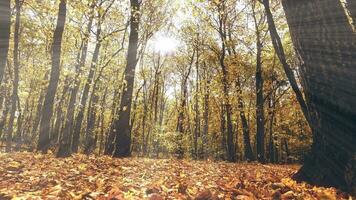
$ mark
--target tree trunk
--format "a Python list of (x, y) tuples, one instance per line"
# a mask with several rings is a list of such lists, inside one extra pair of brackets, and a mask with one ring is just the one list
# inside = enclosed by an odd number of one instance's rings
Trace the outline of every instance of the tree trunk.
[(113, 156), (116, 157), (126, 157), (130, 156), (131, 152), (130, 153), (131, 142), (130, 123), (131, 107), (133, 91), (135, 76), (135, 71), (137, 63), (138, 40), (138, 36), (140, 16), (140, 0), (130, 0), (131, 8), (130, 29), (129, 44), (127, 56), (127, 63), (124, 74), (125, 76), (125, 82), (122, 93), (120, 105), (119, 107), (118, 118), (115, 118), (112, 131), (116, 133), (115, 144), (115, 150)]
[(111, 125), (108, 131), (105, 143), (105, 147), (104, 154), (107, 155), (112, 155), (114, 151), (115, 147), (115, 139), (116, 135), (114, 131), (112, 131), (114, 125), (113, 122), (115, 119), (117, 110), (118, 102), (117, 100), (120, 99), (121, 95), (118, 89), (115, 89), (114, 92), (113, 99), (113, 103), (111, 109), (111, 121), (110, 123)]
[(273, 92), (273, 93), (269, 99), (269, 112), (270, 116), (269, 127), (269, 161), (272, 163), (276, 163), (277, 161), (276, 156), (275, 145), (274, 141), (275, 141), (273, 132), (273, 128), (275, 117), (275, 108), (276, 102), (274, 101), (275, 97), (275, 92)]
[(353, 25), (356, 26), (356, 1), (352, 0), (347, 0), (347, 7), (353, 20)]
[(66, 77), (64, 82), (64, 86), (62, 91), (62, 95), (59, 101), (57, 108), (56, 115), (56, 119), (55, 123), (51, 136), (51, 142), (55, 144), (59, 142), (61, 137), (60, 136), (60, 132), (62, 124), (63, 120), (64, 122), (63, 111), (64, 107), (66, 98), (67, 97), (67, 93), (69, 89), (70, 84), (68, 79), (70, 78)]
[(265, 137), (264, 124), (264, 106), (263, 87), (262, 66), (262, 46), (260, 30), (259, 25), (257, 21), (255, 12), (253, 7), (253, 11), (254, 15), (253, 15), (256, 32), (256, 47), (257, 51), (256, 60), (256, 94), (256, 131), (257, 159), (260, 162), (265, 162), (265, 146), (264, 141)]
[(9, 46), (10, 35), (11, 19), (11, 13), (10, 0), (2, 0), (0, 3), (0, 54), (0, 86), (5, 72), (5, 68), (7, 61)]
[(245, 110), (244, 110), (245, 108), (244, 103), (242, 97), (242, 92), (241, 87), (239, 79), (237, 82), (238, 92), (238, 107), (241, 120), (242, 124), (243, 137), (244, 143), (244, 151), (245, 157), (247, 161), (254, 161), (255, 159), (255, 157), (253, 153), (250, 138), (250, 131), (248, 121), (246, 117)]
[[(1, 137), (5, 128), (5, 125), (7, 121), (9, 111), (11, 107), (10, 108), (11, 103), (10, 102), (11, 100), (10, 91), (7, 85), (8, 85), (9, 78), (9, 74), (7, 72), (5, 75), (4, 83), (6, 83), (2, 85), (3, 93), (1, 95), (4, 97), (5, 101), (5, 108), (3, 110), (0, 123), (0, 137)], [(7, 133), (6, 131), (5, 133)]]
[[(101, 45), (100, 36), (101, 32), (101, 28), (100, 19), (99, 20), (96, 36), (97, 38), (97, 42), (95, 48), (89, 73), (87, 80), (85, 84), (81, 100), (79, 107), (78, 115), (77, 116), (74, 124), (74, 111), (73, 109), (72, 128), (73, 128), (72, 133), (72, 152), (76, 153), (77, 151), (78, 153), (79, 142), (81, 130), (82, 121), (84, 116), (84, 111), (85, 109), (90, 87), (94, 74), (95, 69), (96, 69), (99, 52)], [(89, 21), (86, 32), (87, 36), (84, 42), (84, 46), (82, 50), (82, 54), (80, 62), (78, 67), (80, 72), (83, 66), (85, 66), (86, 56), (87, 58), (88, 45), (90, 37), (94, 15), (95, 1), (93, 1), (90, 12)], [(77, 86), (79, 90), (80, 81), (80, 80), (79, 80)], [(76, 94), (78, 91), (77, 89)]]
[(19, 64), (20, 66), (19, 59), (19, 37), (20, 21), (21, 9), (20, 0), (15, 0), (16, 14), (15, 22), (14, 39), (14, 48), (13, 53), (14, 59), (13, 57), (14, 71), (13, 90), (11, 99), (11, 110), (8, 129), (7, 140), (6, 150), (7, 152), (11, 151), (11, 146), (13, 135), (12, 135), (15, 117), (15, 116), (17, 109), (17, 102), (19, 98), (18, 95), (19, 75)]
[(302, 93), (299, 88), (298, 84), (293, 71), (287, 61), (284, 50), (281, 40), (280, 36), (278, 34), (274, 21), (272, 13), (270, 9), (270, 4), (269, 0), (263, 0), (263, 4), (265, 8), (269, 30), (273, 45), (277, 55), (282, 65), (286, 75), (293, 90), (296, 96), (298, 102), (304, 115), (304, 116), (309, 124), (310, 126), (311, 120), (309, 114), (307, 105), (305, 101)]
[(51, 56), (52, 64), (50, 78), (49, 83), (46, 94), (43, 107), (41, 114), (40, 131), (38, 143), (37, 150), (41, 151), (46, 154), (49, 147), (50, 141), (49, 135), (50, 125), (51, 117), (52, 119), (54, 101), (58, 85), (60, 73), (60, 65), (61, 49), (62, 39), (66, 18), (66, 0), (61, 0), (59, 5), (59, 9), (57, 23), (56, 28), (54, 32), (52, 47), (51, 48), (52, 52)]
[(311, 125), (313, 133), (313, 142), (311, 154), (305, 161), (304, 165), (295, 177), (308, 181), (312, 183), (338, 187), (347, 190), (352, 193), (356, 194), (356, 177), (355, 173), (356, 165), (356, 134), (355, 136), (356, 125), (355, 121), (356, 117), (356, 99), (354, 94), (356, 86), (356, 76), (355, 59), (356, 57), (355, 34), (352, 30), (340, 1), (328, 0), (301, 0), (297, 1), (291, 0), (284, 0), (283, 4), (294, 45), (303, 62), (303, 65), (300, 73), (303, 81), (307, 99), (313, 117)]
[[(46, 92), (43, 88), (40, 93), (40, 95), (38, 100), (36, 109), (35, 118), (32, 126), (31, 135), (31, 142), (33, 139), (34, 141), (37, 136), (38, 127), (40, 123), (43, 106), (45, 96), (45, 92)], [(47, 80), (49, 73), (46, 73), (44, 79), (45, 80)], [(35, 147), (30, 147), (33, 148)]]
[[(202, 137), (202, 148), (203, 158), (206, 158), (207, 154), (208, 139), (209, 127), (209, 111), (210, 93), (210, 82), (208, 79), (206, 83), (205, 82), (204, 101), (204, 106), (203, 119), (204, 123)], [(203, 67), (206, 68), (206, 66)], [(205, 66), (205, 63), (204, 64)]]
[[(196, 68), (196, 79), (195, 98), (195, 103), (194, 107), (195, 111), (195, 120), (194, 139), (194, 158), (197, 159), (198, 159), (198, 139), (200, 136), (200, 121), (199, 102), (199, 63), (199, 59), (200, 53), (199, 55), (199, 50), (197, 47), (196, 60), (196, 64), (195, 62)], [(199, 39), (199, 35), (198, 33), (198, 38), (196, 39)]]

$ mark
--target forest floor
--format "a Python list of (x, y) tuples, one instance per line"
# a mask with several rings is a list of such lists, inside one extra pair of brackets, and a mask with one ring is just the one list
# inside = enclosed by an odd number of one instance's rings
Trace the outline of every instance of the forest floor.
[(314, 187), (304, 183), (297, 183), (289, 178), (300, 167), (296, 165), (263, 165), (255, 163), (249, 163), (234, 164), (222, 162), (175, 160), (171, 159), (154, 159), (138, 158), (116, 159), (104, 156), (97, 157), (93, 156), (75, 155), (69, 158), (59, 159), (50, 154), (45, 155), (30, 153), (14, 153), (8, 154), (0, 153), (0, 199), (136, 199), (149, 199), (153, 200), (168, 199), (198, 199), (202, 200), (217, 199), (302, 199), (353, 199), (345, 194), (333, 188)]

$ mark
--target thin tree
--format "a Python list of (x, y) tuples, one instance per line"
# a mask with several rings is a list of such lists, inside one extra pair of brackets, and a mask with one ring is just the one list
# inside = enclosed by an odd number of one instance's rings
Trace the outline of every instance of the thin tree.
[[(19, 99), (18, 95), (19, 75), (19, 64), (20, 66), (19, 59), (19, 36), (20, 22), (21, 8), (21, 4), (20, 0), (15, 0), (16, 15), (15, 22), (14, 38), (13, 61), (14, 70), (13, 89), (11, 99), (11, 110), (8, 128), (7, 139), (6, 151), (8, 152), (11, 151), (11, 145), (13, 137), (13, 129), (16, 111), (17, 111), (17, 104), (19, 103), (18, 99)], [(18, 140), (21, 138), (17, 138)]]
[(49, 82), (48, 88), (47, 88), (41, 115), (40, 130), (38, 144), (36, 149), (45, 153), (47, 152), (50, 142), (49, 134), (50, 132), (50, 124), (53, 112), (54, 101), (58, 85), (60, 73), (61, 50), (62, 40), (65, 25), (66, 17), (67, 4), (66, 0), (60, 0), (57, 22), (53, 37), (53, 42), (51, 48), (51, 56), (52, 64)]
[(299, 88), (296, 78), (292, 69), (288, 63), (287, 60), (282, 42), (280, 37), (277, 31), (273, 17), (270, 7), (270, 1), (268, 0), (259, 0), (264, 6), (267, 18), (268, 26), (269, 26), (269, 30), (272, 41), (273, 46), (280, 61), (282, 65), (289, 82), (296, 96), (298, 102), (304, 115), (304, 116), (310, 125), (311, 121), (309, 114), (307, 105), (302, 92)]

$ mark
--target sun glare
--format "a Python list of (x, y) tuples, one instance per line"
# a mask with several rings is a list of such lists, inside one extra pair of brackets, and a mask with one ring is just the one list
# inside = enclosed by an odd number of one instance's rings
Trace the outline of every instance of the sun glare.
[(163, 36), (155, 39), (153, 43), (154, 45), (154, 50), (162, 54), (169, 54), (173, 53), (176, 49), (178, 45), (178, 44), (177, 40), (173, 39), (174, 38), (164, 37)]

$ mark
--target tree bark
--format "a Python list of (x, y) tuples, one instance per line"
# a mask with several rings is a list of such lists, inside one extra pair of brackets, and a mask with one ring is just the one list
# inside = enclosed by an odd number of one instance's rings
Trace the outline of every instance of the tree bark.
[(264, 110), (263, 80), (262, 73), (262, 46), (260, 28), (256, 18), (255, 8), (253, 6), (253, 15), (256, 32), (256, 47), (257, 51), (256, 58), (256, 71), (255, 75), (256, 81), (255, 80), (256, 88), (256, 132), (257, 160), (260, 162), (265, 162), (265, 145), (264, 141), (265, 137), (264, 123), (265, 125)]
[(347, 9), (348, 9), (353, 20), (353, 25), (356, 26), (356, 1), (352, 0), (347, 0)]
[(10, 0), (2, 0), (0, 3), (0, 86), (1, 84), (4, 76), (5, 70), (5, 68), (7, 61), (9, 46), (10, 35), (11, 19), (11, 13)]
[(47, 153), (49, 147), (50, 141), (49, 135), (50, 125), (51, 117), (52, 119), (54, 100), (58, 85), (60, 73), (60, 63), (61, 51), (62, 39), (66, 18), (66, 11), (67, 7), (66, 0), (61, 0), (59, 6), (57, 24), (54, 32), (53, 41), (51, 49), (52, 51), (51, 56), (52, 64), (50, 78), (49, 83), (46, 94), (43, 107), (41, 114), (40, 131), (37, 149), (43, 153)]
[(131, 139), (130, 124), (131, 107), (133, 91), (135, 76), (135, 71), (137, 63), (138, 40), (138, 36), (140, 17), (140, 0), (130, 0), (131, 11), (130, 26), (129, 44), (127, 56), (127, 63), (124, 74), (125, 76), (125, 82), (122, 93), (121, 100), (118, 113), (119, 117), (114, 119), (113, 126), (114, 124), (112, 131), (116, 133), (115, 144), (115, 150), (113, 156), (116, 157), (126, 157), (130, 156)]
[(19, 35), (20, 23), (21, 7), (20, 0), (15, 0), (16, 14), (15, 22), (14, 39), (14, 45), (13, 56), (14, 56), (13, 60), (14, 68), (14, 73), (13, 88), (11, 100), (11, 109), (9, 123), (8, 128), (6, 150), (8, 152), (12, 151), (11, 150), (11, 146), (13, 138), (13, 128), (14, 124), (15, 116), (17, 109), (18, 92), (19, 78), (19, 64), (20, 66), (19, 59)]
[(356, 86), (356, 74), (355, 61), (356, 55), (355, 34), (350, 25), (340, 1), (328, 0), (301, 0), (297, 1), (291, 0), (283, 0), (283, 4), (294, 45), (303, 63), (300, 73), (303, 80), (307, 101), (311, 111), (312, 120), (311, 126), (313, 133), (313, 143), (311, 153), (307, 159), (299, 172), (295, 177), (312, 183), (338, 187), (347, 190), (352, 193), (356, 194), (356, 177), (355, 173), (356, 165), (356, 134), (355, 136), (356, 125), (355, 121), (356, 117), (355, 106), (356, 108), (356, 99), (354, 93)]

